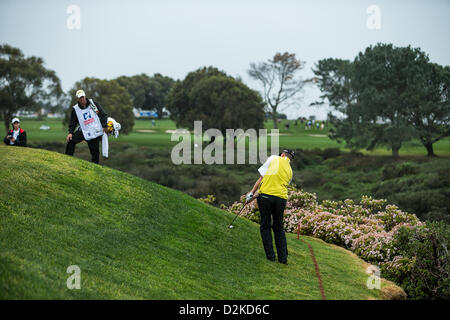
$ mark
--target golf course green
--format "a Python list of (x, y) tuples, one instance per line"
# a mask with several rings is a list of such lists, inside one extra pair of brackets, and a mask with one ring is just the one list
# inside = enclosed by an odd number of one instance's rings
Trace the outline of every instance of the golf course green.
[[(232, 229), (226, 228), (234, 216), (227, 212), (205, 204), (185, 194), (110, 168), (58, 153), (39, 149), (0, 146), (0, 181), (2, 188), (0, 195), (0, 299), (321, 299), (317, 274), (307, 244), (312, 246), (319, 268), (326, 299), (383, 299), (401, 296), (402, 290), (390, 282), (381, 280), (381, 290), (369, 290), (366, 284), (368, 277), (366, 270), (369, 265), (345, 249), (303, 235), (300, 242), (294, 234), (287, 234), (289, 253), (289, 265), (284, 265), (266, 260), (261, 242), (258, 224), (238, 217)], [(80, 289), (68, 289), (67, 280), (71, 275), (66, 271), (72, 264), (80, 268)]]

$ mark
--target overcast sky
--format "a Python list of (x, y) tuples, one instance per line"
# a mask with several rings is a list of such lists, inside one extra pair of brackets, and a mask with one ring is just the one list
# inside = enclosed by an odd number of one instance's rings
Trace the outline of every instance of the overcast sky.
[[(246, 72), (250, 63), (267, 60), (277, 52), (293, 52), (307, 64), (300, 74), (305, 78), (312, 76), (311, 69), (318, 60), (329, 57), (351, 59), (368, 46), (380, 42), (403, 46), (419, 47), (429, 55), (431, 61), (444, 65), (450, 65), (450, 0), (414, 1), (410, 0), (312, 1), (216, 0), (115, 1), (53, 0), (0, 0), (0, 42), (20, 48), (25, 54), (43, 57), (47, 67), (56, 71), (65, 90), (70, 89), (75, 82), (87, 76), (110, 79), (123, 75), (132, 75), (140, 73), (151, 75), (158, 72), (176, 79), (183, 79), (187, 73), (203, 66), (213, 65), (233, 76), (240, 76), (246, 84), (259, 91), (258, 84), (250, 79)], [(320, 119), (326, 118), (327, 108), (307, 106), (318, 98), (320, 91), (312, 86), (304, 90), (302, 99), (297, 106), (290, 107), (286, 112), (290, 118), (315, 115)], [(76, 28), (75, 12), (68, 10), (72, 4), (80, 9), (80, 29)], [(379, 11), (379, 16), (374, 10), (368, 10), (374, 4)]]

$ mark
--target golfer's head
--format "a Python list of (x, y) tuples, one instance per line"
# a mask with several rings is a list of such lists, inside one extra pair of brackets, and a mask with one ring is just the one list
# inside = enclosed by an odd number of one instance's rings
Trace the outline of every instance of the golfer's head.
[(289, 149), (284, 149), (280, 155), (282, 157), (287, 157), (291, 160), (295, 159), (294, 158), (294, 154), (295, 155), (294, 151)]
[(78, 90), (76, 93), (76, 97), (79, 103), (84, 104), (85, 104), (86, 100), (86, 96), (84, 91), (82, 90)]

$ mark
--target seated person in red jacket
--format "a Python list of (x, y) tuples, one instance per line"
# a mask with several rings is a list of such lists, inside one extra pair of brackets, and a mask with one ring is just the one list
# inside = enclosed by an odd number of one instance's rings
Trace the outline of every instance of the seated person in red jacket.
[(20, 120), (17, 118), (13, 118), (11, 122), (13, 129), (12, 129), (8, 132), (6, 137), (4, 139), (4, 143), (9, 146), (21, 146), (26, 147), (27, 142), (27, 138), (26, 133), (21, 127), (20, 129)]

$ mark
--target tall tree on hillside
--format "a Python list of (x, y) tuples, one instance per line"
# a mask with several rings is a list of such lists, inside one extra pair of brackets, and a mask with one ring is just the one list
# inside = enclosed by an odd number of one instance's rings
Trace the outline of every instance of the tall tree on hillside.
[(450, 66), (443, 67), (437, 64), (429, 63), (425, 68), (415, 74), (420, 80), (413, 82), (417, 84), (415, 94), (418, 98), (416, 103), (408, 106), (407, 116), (409, 121), (415, 128), (418, 132), (419, 139), (426, 149), (429, 157), (435, 156), (433, 149), (433, 144), (441, 139), (450, 135)]
[(176, 121), (177, 126), (193, 129), (194, 121), (199, 120), (203, 121), (203, 126), (207, 128), (215, 128), (221, 130), (225, 137), (225, 129), (246, 129), (251, 128), (258, 129), (263, 127), (264, 115), (264, 104), (262, 99), (257, 92), (248, 88), (245, 84), (238, 80), (213, 67), (207, 67), (189, 73), (183, 81), (176, 83), (169, 94), (167, 107), (171, 114), (171, 118)]
[(217, 68), (211, 67), (204, 67), (195, 71), (188, 73), (182, 81), (177, 82), (169, 93), (167, 108), (170, 113), (170, 118), (175, 121), (178, 127), (191, 128), (193, 127), (193, 118), (195, 121), (195, 106), (189, 96), (191, 91), (198, 82), (203, 78), (218, 75), (228, 76), (224, 72), (220, 71)]
[(93, 99), (99, 103), (100, 103), (108, 115), (112, 117), (121, 124), (121, 133), (124, 134), (130, 133), (134, 125), (134, 118), (132, 102), (131, 98), (127, 90), (123, 87), (115, 80), (103, 80), (95, 78), (91, 78), (87, 77), (75, 83), (69, 94), (71, 99), (69, 107), (66, 111), (65, 118), (62, 122), (67, 125), (69, 121), (72, 108), (77, 102), (75, 96), (75, 92), (80, 89), (84, 90), (88, 99)]
[(12, 117), (20, 110), (31, 110), (37, 105), (56, 105), (63, 93), (61, 88), (60, 81), (55, 72), (44, 67), (44, 61), (42, 58), (33, 56), (29, 57), (25, 57), (21, 50), (8, 45), (0, 45), (0, 111), (4, 121), (5, 129), (8, 130)]
[(362, 123), (366, 127), (373, 138), (369, 141), (368, 150), (372, 149), (378, 145), (387, 145), (391, 148), (393, 157), (398, 157), (400, 149), (403, 143), (417, 136), (417, 132), (408, 121), (409, 108), (421, 102), (421, 97), (416, 94), (416, 88), (420, 85), (421, 81), (417, 75), (424, 71), (429, 61), (427, 56), (419, 48), (403, 47), (395, 47), (391, 44), (378, 44), (373, 47), (371, 46), (357, 56), (354, 62), (354, 80), (352, 85), (357, 94), (357, 100), (356, 107), (360, 109), (366, 117)]
[(250, 68), (248, 71), (249, 76), (261, 83), (263, 87), (263, 98), (269, 111), (271, 112), (274, 124), (274, 128), (278, 128), (277, 121), (277, 112), (280, 112), (279, 107), (293, 97), (302, 90), (306, 82), (299, 77), (296, 79), (296, 73), (304, 68), (305, 62), (296, 58), (295, 54), (286, 53), (276, 53), (274, 57), (266, 62), (250, 63)]
[[(344, 115), (340, 118), (329, 115), (331, 121), (335, 128), (330, 136), (335, 139), (344, 139), (349, 147), (371, 150), (378, 146), (390, 146), (393, 157), (398, 157), (402, 144), (421, 134), (412, 120), (412, 110), (418, 110), (427, 100), (424, 88), (430, 64), (427, 56), (419, 49), (414, 49), (410, 47), (394, 47), (390, 44), (378, 44), (369, 47), (358, 55), (353, 62), (336, 59), (325, 59), (320, 61), (313, 70), (318, 79), (317, 83), (323, 94), (322, 101), (326, 98), (333, 107)], [(422, 113), (416, 117), (423, 119), (425, 115)]]

